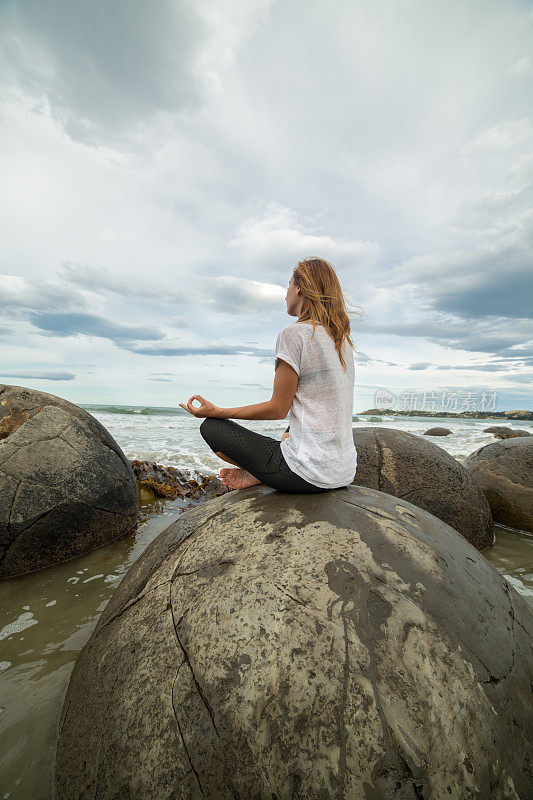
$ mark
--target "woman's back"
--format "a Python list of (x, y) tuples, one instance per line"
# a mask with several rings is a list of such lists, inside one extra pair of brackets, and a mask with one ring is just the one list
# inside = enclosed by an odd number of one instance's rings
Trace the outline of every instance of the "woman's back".
[(352, 427), (355, 370), (353, 351), (348, 341), (344, 339), (342, 352), (346, 365), (346, 372), (341, 362), (333, 339), (327, 329), (316, 323), (314, 334), (312, 322), (295, 322), (287, 325), (280, 331), (276, 344), (276, 357), (285, 360), (299, 373), (298, 387), (289, 413), (290, 437), (281, 443), (282, 453), (289, 467), (307, 481), (325, 488), (334, 488), (350, 484), (356, 475), (357, 454), (353, 440)]

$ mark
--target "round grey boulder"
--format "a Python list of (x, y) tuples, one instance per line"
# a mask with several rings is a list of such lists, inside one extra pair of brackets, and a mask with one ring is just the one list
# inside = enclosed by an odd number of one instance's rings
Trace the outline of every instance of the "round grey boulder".
[(519, 436), (529, 436), (532, 434), (527, 431), (520, 429), (513, 429), (501, 426), (495, 426), (490, 428), (484, 429), (483, 433), (484, 432), (492, 433), (497, 439), (502, 440), (512, 438)]
[(451, 430), (443, 427), (434, 427), (425, 431), (423, 435), (440, 436), (447, 436), (453, 433)]
[(139, 508), (139, 496), (136, 479), (129, 461), (107, 430), (91, 415), (74, 404), (54, 395), (17, 386), (0, 384), (0, 578), (7, 578), (31, 572), (78, 556), (120, 537), (136, 524)]
[(353, 799), (396, 800), (528, 797), (531, 789), (532, 673), (533, 616), (524, 600), (473, 546), (443, 522), (408, 502), (357, 485), (318, 494), (285, 494), (263, 485), (229, 493), (188, 511), (153, 541), (125, 575), (75, 664), (63, 704), (55, 768), (55, 800), (145, 798), (156, 800), (349, 800)]
[(441, 447), (422, 436), (386, 427), (365, 426), (353, 428), (353, 437), (357, 452), (357, 471), (352, 483), (381, 491), (406, 500), (431, 513), (454, 528), (480, 551), (491, 546), (494, 541), (494, 528), (490, 508), (485, 497), (464, 466)]
[(494, 521), (513, 528), (533, 532), (533, 437), (514, 437), (502, 441), (494, 442), (479, 448), (466, 458), (465, 465), (474, 480), (484, 494), (490, 506)]
[(496, 436), (506, 437), (512, 433), (512, 429), (507, 426), (491, 426), (482, 430), (486, 433), (491, 433)]

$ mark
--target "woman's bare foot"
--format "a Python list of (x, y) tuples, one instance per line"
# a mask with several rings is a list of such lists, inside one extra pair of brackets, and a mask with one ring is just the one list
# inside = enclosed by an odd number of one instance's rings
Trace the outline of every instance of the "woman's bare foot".
[(263, 483), (245, 470), (241, 468), (232, 468), (234, 469), (223, 468), (220, 472), (220, 478), (225, 485), (230, 489), (243, 489), (258, 484)]

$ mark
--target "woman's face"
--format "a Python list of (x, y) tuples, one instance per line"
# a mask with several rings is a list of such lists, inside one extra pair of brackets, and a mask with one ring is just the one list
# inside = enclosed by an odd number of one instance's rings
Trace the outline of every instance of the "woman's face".
[(291, 276), (288, 286), (286, 295), (287, 313), (292, 316), (298, 316), (301, 300), (301, 294), (294, 283), (294, 277)]

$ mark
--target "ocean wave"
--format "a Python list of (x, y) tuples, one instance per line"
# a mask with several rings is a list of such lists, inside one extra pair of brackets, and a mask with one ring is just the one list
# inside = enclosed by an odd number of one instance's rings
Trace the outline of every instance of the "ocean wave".
[(181, 408), (169, 407), (155, 407), (133, 406), (107, 405), (99, 405), (77, 404), (82, 408), (86, 410), (90, 413), (104, 413), (122, 415), (135, 415), (158, 416), (192, 416)]
[[(79, 403), (78, 405), (90, 413), (104, 413), (117, 415), (170, 416), (177, 416), (187, 418), (195, 418), (190, 413), (178, 407), (151, 407), (139, 406), (109, 405), (83, 404)], [(285, 420), (274, 420), (271, 428), (276, 428), (282, 424), (286, 425)], [(257, 422), (265, 423), (270, 421), (264, 420), (253, 421), (249, 420), (235, 420), (242, 424)], [(358, 421), (358, 417), (355, 413), (352, 418), (353, 421)], [(383, 420), (391, 421), (392, 417), (382, 417)]]

